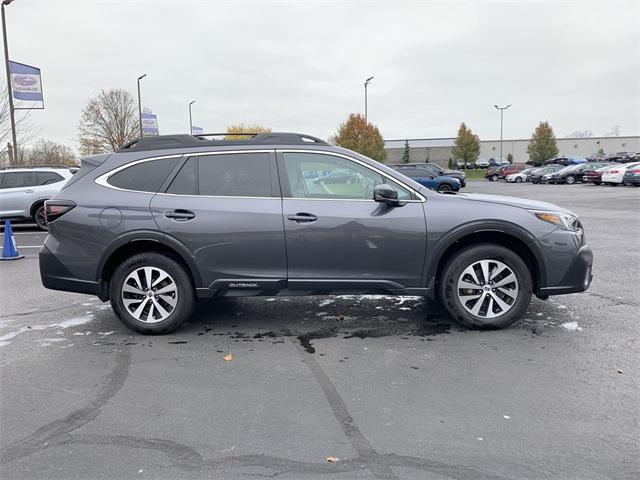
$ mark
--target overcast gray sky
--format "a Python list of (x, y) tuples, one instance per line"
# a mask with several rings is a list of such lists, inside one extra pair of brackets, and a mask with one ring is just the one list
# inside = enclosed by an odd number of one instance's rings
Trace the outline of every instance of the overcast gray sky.
[(194, 123), (209, 132), (223, 131), (228, 123), (257, 122), (281, 131), (297, 131), (328, 138), (351, 112), (363, 112), (363, 81), (368, 75), (376, 76), (369, 88), (369, 118), (386, 138), (452, 137), (463, 120), (484, 140), (499, 137), (499, 117), (493, 104), (514, 104), (505, 114), (505, 138), (528, 138), (539, 120), (550, 120), (558, 137), (586, 128), (601, 136), (620, 124), (623, 136), (640, 134), (640, 1), (564, 2), (554, 1), (404, 2), (272, 2), (161, 1), (17, 0), (7, 8), (9, 43), (12, 60), (42, 67), (46, 110), (31, 113), (41, 137), (75, 146), (78, 119), (84, 103), (102, 89), (125, 88), (135, 95), (137, 75), (148, 73), (142, 84), (143, 105), (157, 113), (161, 133), (188, 132), (188, 102), (194, 98)]

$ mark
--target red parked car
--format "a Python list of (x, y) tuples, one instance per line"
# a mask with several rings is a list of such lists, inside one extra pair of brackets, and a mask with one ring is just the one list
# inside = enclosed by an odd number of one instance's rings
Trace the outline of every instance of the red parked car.
[(492, 167), (488, 169), (485, 173), (485, 178), (491, 181), (496, 181), (500, 179), (505, 179), (509, 175), (513, 174), (518, 173), (529, 167), (525, 164), (509, 164), (499, 167)]
[(596, 170), (584, 172), (582, 179), (583, 183), (593, 183), (596, 185), (600, 185), (602, 182), (601, 177), (602, 179), (602, 173), (606, 170), (613, 167), (609, 166), (605, 166)]

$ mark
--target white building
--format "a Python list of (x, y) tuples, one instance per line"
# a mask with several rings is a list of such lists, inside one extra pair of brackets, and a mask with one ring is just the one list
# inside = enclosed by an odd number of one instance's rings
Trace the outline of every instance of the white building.
[[(387, 153), (387, 163), (400, 163), (404, 152), (405, 142), (409, 143), (411, 162), (422, 162), (427, 161), (436, 163), (446, 166), (452, 156), (451, 151), (455, 138), (436, 138), (432, 139), (401, 139), (385, 141), (385, 149)], [(560, 155), (585, 156), (596, 154), (602, 149), (607, 154), (621, 152), (640, 152), (640, 136), (618, 136), (616, 137), (559, 138), (556, 139)], [(503, 158), (512, 153), (515, 163), (525, 163), (529, 158), (526, 152), (530, 139), (520, 139), (510, 140), (503, 140)], [(480, 158), (498, 158), (500, 154), (500, 140), (486, 140), (480, 142)]]

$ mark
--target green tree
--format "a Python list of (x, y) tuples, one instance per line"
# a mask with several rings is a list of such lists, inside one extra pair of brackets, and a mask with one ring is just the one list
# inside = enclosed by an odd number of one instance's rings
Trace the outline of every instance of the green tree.
[(336, 134), (330, 139), (332, 143), (350, 149), (375, 160), (383, 163), (386, 159), (386, 152), (384, 148), (384, 141), (377, 127), (374, 125), (365, 121), (363, 116), (359, 114), (350, 114), (346, 122), (340, 125)]
[(559, 152), (556, 141), (555, 135), (551, 126), (547, 121), (541, 121), (534, 132), (527, 148), (527, 152), (530, 158), (536, 166), (543, 165), (545, 161), (557, 156)]
[(448, 168), (450, 171), (453, 167), (453, 160), (451, 156), (448, 161)]
[(404, 151), (403, 150), (402, 161), (405, 163), (409, 163), (410, 161), (410, 149), (409, 145), (408, 140), (405, 140)]
[(508, 152), (506, 160), (511, 164), (513, 164), (513, 156), (510, 152), (509, 154)]
[(604, 148), (600, 147), (597, 153), (598, 156), (604, 156), (605, 154)]
[(480, 152), (480, 141), (478, 136), (472, 133), (471, 129), (467, 128), (464, 122), (459, 126), (458, 134), (452, 149), (452, 153), (456, 160), (463, 160), (466, 169), (467, 163), (471, 163), (476, 161)]

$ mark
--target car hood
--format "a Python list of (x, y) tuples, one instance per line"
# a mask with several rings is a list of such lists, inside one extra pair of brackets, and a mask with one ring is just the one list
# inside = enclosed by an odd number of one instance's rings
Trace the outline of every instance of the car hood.
[(468, 200), (489, 203), (508, 205), (525, 209), (530, 209), (569, 213), (574, 214), (569, 210), (551, 203), (532, 200), (515, 197), (485, 194), (460, 193), (456, 195), (456, 197)]

